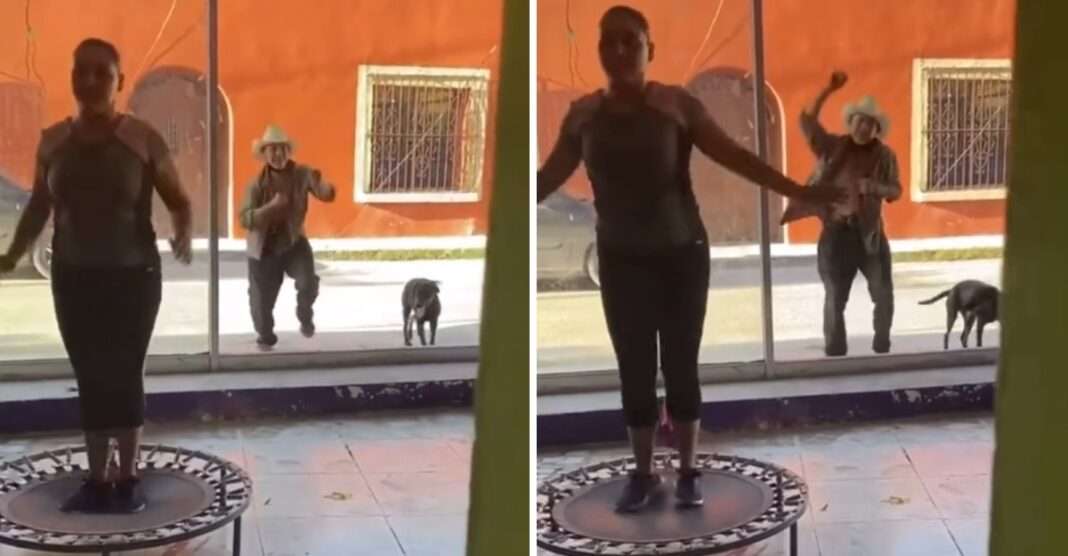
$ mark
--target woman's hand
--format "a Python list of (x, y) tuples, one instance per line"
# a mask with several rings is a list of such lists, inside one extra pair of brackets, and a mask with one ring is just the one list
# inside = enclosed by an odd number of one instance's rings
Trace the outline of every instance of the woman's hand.
[(189, 265), (192, 260), (192, 254), (191, 237), (188, 235), (182, 234), (169, 240), (175, 259), (183, 265)]

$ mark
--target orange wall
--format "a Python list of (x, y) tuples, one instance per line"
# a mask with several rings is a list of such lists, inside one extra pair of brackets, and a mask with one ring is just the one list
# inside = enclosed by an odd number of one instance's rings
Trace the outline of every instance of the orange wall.
[[(850, 73), (850, 84), (825, 105), (823, 121), (832, 130), (841, 128), (840, 112), (844, 103), (865, 94), (875, 94), (893, 121), (887, 143), (897, 152), (905, 190), (909, 185), (912, 59), (918, 58), (1011, 58), (1015, 0), (900, 0), (892, 2), (857, 2), (853, 0), (772, 0), (764, 2), (766, 80), (778, 96), (786, 116), (786, 172), (798, 181), (805, 179), (815, 165), (796, 123), (798, 114), (827, 81), (831, 70), (838, 67)], [(723, 0), (721, 9), (718, 0), (633, 0), (626, 3), (642, 10), (650, 21), (655, 53), (649, 78), (683, 85), (701, 70), (721, 66), (752, 68), (751, 0)], [(597, 58), (597, 23), (604, 10), (618, 2), (614, 0), (538, 0), (538, 78), (541, 89), (554, 97), (544, 115), (539, 115), (539, 157), (545, 159), (563, 114), (561, 100), (603, 86), (604, 81)], [(1002, 233), (1004, 205), (1002, 201), (911, 203), (907, 190), (902, 200), (886, 206), (887, 229), (892, 238)], [(789, 228), (791, 242), (814, 242), (819, 223), (809, 219)], [(568, 23), (574, 32), (574, 47), (569, 54)], [(577, 179), (580, 193), (589, 193), (584, 177)]]
[[(254, 0), (219, 1), (220, 84), (230, 104), (233, 134), (234, 209), (243, 197), (244, 184), (259, 168), (250, 151), (251, 143), (269, 122), (281, 124), (299, 143), (298, 160), (317, 166), (338, 186), (338, 199), (331, 205), (313, 203), (307, 223), (310, 236), (464, 235), (485, 232), (492, 171), (502, 0), (469, 0), (442, 2), (431, 0), (316, 0), (312, 2), (265, 2)], [(354, 203), (355, 112), (357, 69), (362, 64), (482, 67), (491, 69), (490, 108), (482, 199), (478, 203), (447, 204), (361, 205)], [(70, 115), (74, 105), (68, 88), (72, 49), (85, 36), (98, 36), (115, 42), (123, 56), (123, 69), (127, 74), (127, 91), (131, 91), (143, 60), (150, 67), (183, 66), (206, 71), (206, 2), (189, 0), (33, 0), (29, 5), (33, 40), (29, 49), (46, 90), (45, 123)], [(0, 80), (26, 77), (26, 2), (9, 0), (0, 3), (0, 31), (7, 41), (0, 55)], [(162, 26), (173, 4), (174, 12)]]

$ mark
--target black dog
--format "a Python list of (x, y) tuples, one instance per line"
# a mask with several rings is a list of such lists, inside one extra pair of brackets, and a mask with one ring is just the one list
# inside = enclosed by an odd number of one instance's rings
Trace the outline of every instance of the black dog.
[(928, 300), (918, 302), (922, 305), (929, 305), (943, 298), (947, 298), (946, 304), (947, 316), (947, 330), (944, 337), (944, 349), (948, 349), (949, 343), (949, 337), (959, 312), (964, 318), (964, 328), (961, 338), (962, 347), (968, 348), (967, 341), (973, 325), (977, 323), (977, 347), (982, 347), (983, 329), (988, 323), (998, 321), (998, 305), (1000, 293), (996, 287), (976, 280), (964, 280), (951, 288)]
[(411, 326), (415, 322), (422, 345), (427, 345), (424, 329), (424, 324), (430, 322), (430, 346), (435, 344), (437, 324), (441, 313), (440, 291), (438, 282), (423, 278), (414, 278), (406, 283), (402, 295), (402, 311), (404, 322), (404, 340), (406, 346), (412, 346), (412, 333)]

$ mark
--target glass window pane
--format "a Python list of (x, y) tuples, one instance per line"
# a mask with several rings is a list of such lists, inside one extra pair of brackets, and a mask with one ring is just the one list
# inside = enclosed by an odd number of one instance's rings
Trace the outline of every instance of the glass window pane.
[[(592, 185), (581, 165), (564, 187), (537, 208), (538, 259), (538, 367), (540, 373), (617, 368), (600, 298)], [(656, 53), (648, 68), (648, 79), (686, 88), (735, 141), (755, 151), (754, 100), (750, 3), (746, 0), (680, 1), (666, 2), (641, 1), (629, 3), (647, 17)], [(763, 358), (758, 189), (694, 150), (687, 168), (709, 241), (711, 276), (700, 356), (700, 363), (747, 361)], [(537, 97), (539, 162), (545, 162), (554, 145), (571, 102), (607, 84), (598, 56), (599, 22), (603, 12), (618, 2), (543, 0), (538, 2), (538, 48)], [(768, 111), (771, 159), (776, 166), (783, 164), (782, 121), (777, 105)], [(769, 93), (769, 105), (779, 102)]]
[[(406, 347), (404, 300), (409, 304), (408, 318), (424, 310), (436, 288), (441, 316), (424, 324), (425, 341), (439, 347), (477, 347), (482, 290), (484, 240), (491, 192), (502, 10), (502, 1), (429, 2), (406, 0), (388, 5), (379, 2), (275, 3), (266, 11), (256, 2), (220, 2), (220, 82), (233, 123), (227, 141), (232, 158), (227, 214), (221, 245), (220, 321), (222, 353), (235, 355), (260, 353), (277, 337), (274, 353), (421, 349), (422, 341), (413, 323)], [(271, 171), (257, 147), (289, 139), (295, 170)], [(292, 201), (276, 220), (262, 209), (277, 192)], [(277, 134), (267, 138), (268, 126), (277, 126)]]
[[(4, 21), (29, 25), (25, 32), (9, 33), (0, 54), (0, 196), (0, 249), (7, 249), (33, 180), (35, 155), (42, 129), (74, 114), (75, 105), (71, 84), (74, 47), (84, 38), (97, 37), (112, 42), (120, 54), (124, 82), (116, 101), (116, 109), (146, 121), (163, 136), (176, 164), (181, 182), (192, 200), (194, 216), (195, 262), (187, 268), (176, 263), (169, 251), (170, 217), (158, 195), (154, 195), (152, 221), (163, 257), (163, 299), (149, 353), (155, 355), (205, 353), (208, 348), (208, 255), (207, 250), (209, 185), (207, 179), (205, 74), (207, 61), (205, 27), (206, 3), (147, 0), (138, 4), (137, 15), (145, 24), (130, 24), (130, 3), (123, 0), (39, 0), (29, 3), (5, 3), (0, 9)], [(51, 220), (16, 273), (0, 278), (0, 360), (66, 359), (55, 317), (49, 281), (52, 227)]]
[[(923, 8), (923, 17), (908, 17), (907, 33), (892, 31), (911, 10), (901, 3), (877, 9), (846, 3), (821, 12), (820, 32), (798, 33), (797, 14), (766, 1), (768, 79), (786, 101), (788, 168), (791, 176), (802, 180), (814, 172), (818, 160), (797, 123), (799, 113), (827, 84), (834, 68), (848, 72), (848, 83), (828, 98), (819, 120), (830, 134), (848, 134), (844, 110), (872, 111), (856, 102), (871, 94), (888, 127), (883, 141), (896, 157), (901, 193), (899, 199), (876, 202), (871, 207), (880, 208), (890, 253), (875, 248), (878, 234), (872, 235), (872, 249), (863, 249), (861, 229), (878, 232), (867, 212), (845, 207), (831, 216), (836, 222), (853, 213), (852, 224), (823, 226), (814, 216), (787, 225), (784, 244), (773, 246), (774, 316), (777, 359), (816, 359), (831, 355), (870, 356), (889, 347), (890, 354), (943, 351), (947, 325), (947, 298), (921, 304), (967, 279), (1000, 286), (1005, 181), (1010, 130), (1011, 67), (1014, 1), (1000, 0), (982, 6)], [(847, 189), (864, 177), (878, 178), (888, 173), (876, 166), (866, 167), (827, 164), (826, 181)], [(966, 286), (949, 297), (982, 312), (992, 307), (992, 290)], [(968, 320), (960, 313), (948, 338), (948, 349), (962, 350), (960, 335)], [(983, 347), (997, 347), (999, 336), (996, 321), (983, 328)], [(820, 271), (817, 245), (822, 233), (825, 260)], [(976, 321), (967, 345), (976, 346)]]

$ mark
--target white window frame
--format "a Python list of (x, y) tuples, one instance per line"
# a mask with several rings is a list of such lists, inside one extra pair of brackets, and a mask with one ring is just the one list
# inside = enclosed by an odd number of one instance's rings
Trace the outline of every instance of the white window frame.
[(354, 187), (355, 201), (359, 203), (398, 204), (427, 203), (475, 203), (482, 199), (485, 159), (489, 138), (487, 133), (489, 113), (488, 107), (478, 123), (483, 137), (482, 153), (475, 175), (476, 191), (470, 192), (383, 193), (371, 193), (367, 190), (370, 182), (371, 164), (370, 147), (367, 137), (370, 128), (372, 107), (372, 80), (378, 76), (399, 76), (455, 77), (479, 79), (489, 84), (490, 70), (482, 68), (460, 68), (408, 66), (360, 65), (358, 69), (358, 80), (356, 104)]
[(911, 129), (910, 134), (911, 155), (910, 164), (910, 192), (912, 202), (948, 202), (994, 200), (1006, 199), (1006, 187), (985, 190), (945, 191), (925, 191), (927, 184), (927, 162), (928, 144), (923, 132), (927, 116), (927, 85), (930, 74), (928, 70), (985, 68), (1007, 70), (1011, 73), (1011, 60), (1006, 58), (973, 59), (969, 58), (919, 58), (913, 60)]

